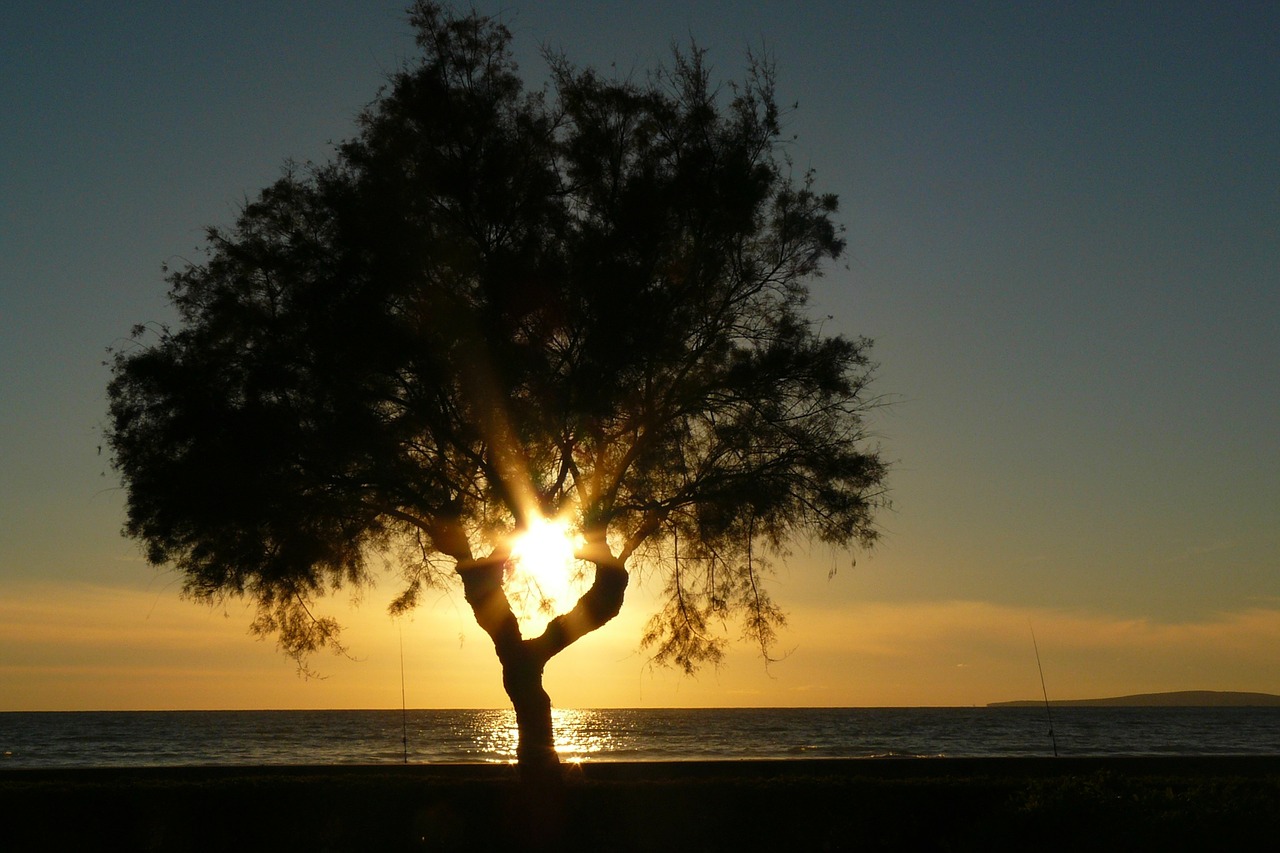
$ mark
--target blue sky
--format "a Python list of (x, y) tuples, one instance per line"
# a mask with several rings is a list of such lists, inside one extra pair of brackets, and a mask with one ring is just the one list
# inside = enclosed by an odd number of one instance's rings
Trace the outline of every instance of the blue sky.
[[(747, 651), (694, 683), (648, 669), (634, 651), (646, 595), (641, 583), (621, 618), (567, 657), (558, 704), (971, 704), (1037, 694), (1028, 626), (1034, 623), (1051, 686), (1065, 697), (1197, 688), (1280, 691), (1280, 523), (1280, 8), (1272, 3), (511, 3), (478, 3), (511, 27), (526, 78), (540, 86), (542, 44), (621, 75), (641, 73), (693, 38), (726, 80), (740, 74), (748, 47), (774, 55), (797, 169), (815, 168), (819, 186), (840, 195), (850, 253), (813, 286), (814, 307), (835, 331), (873, 337), (885, 407), (874, 416), (885, 454), (896, 463), (882, 544), (857, 562), (800, 549), (778, 575), (777, 598), (793, 612), (784, 661), (765, 670)], [(336, 659), (323, 686), (294, 678), (291, 665), (245, 635), (248, 617), (176, 601), (176, 579), (145, 566), (133, 544), (119, 537), (123, 503), (101, 445), (107, 353), (138, 322), (168, 319), (161, 265), (193, 257), (206, 225), (229, 223), (243, 200), (277, 176), (285, 160), (322, 160), (414, 45), (399, 2), (17, 3), (0, 11), (0, 359), (0, 707), (376, 706), (397, 630), (371, 595), (355, 615), (358, 663)], [(425, 683), (417, 705), (503, 704), (492, 656), (453, 595), (425, 607), (403, 630)]]

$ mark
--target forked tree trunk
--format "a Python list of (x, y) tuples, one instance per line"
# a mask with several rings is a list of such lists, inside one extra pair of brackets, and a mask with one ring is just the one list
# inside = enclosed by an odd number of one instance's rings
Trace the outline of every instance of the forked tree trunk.
[(595, 561), (597, 568), (594, 582), (570, 612), (554, 618), (540, 637), (528, 639), (522, 637), (517, 620), (501, 587), (502, 561), (495, 559), (460, 562), (458, 572), (463, 580), (465, 596), (481, 626), (492, 639), (503, 670), (504, 687), (516, 713), (518, 732), (517, 760), (522, 778), (528, 780), (558, 778), (559, 760), (555, 747), (550, 698), (542, 684), (545, 665), (554, 656), (581, 637), (612, 619), (620, 610), (628, 581), (623, 561), (610, 556)]

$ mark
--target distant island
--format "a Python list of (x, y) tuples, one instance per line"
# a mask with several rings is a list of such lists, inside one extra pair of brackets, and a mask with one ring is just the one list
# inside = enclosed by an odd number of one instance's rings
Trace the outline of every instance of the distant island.
[[(1280, 695), (1251, 692), (1207, 691), (1178, 691), (1176, 692), (1150, 693), (1107, 698), (1067, 700), (1050, 700), (1048, 704), (1052, 707), (1076, 706), (1081, 707), (1280, 707)], [(1044, 706), (1044, 700), (1020, 700), (990, 703), (986, 707), (1021, 707)]]

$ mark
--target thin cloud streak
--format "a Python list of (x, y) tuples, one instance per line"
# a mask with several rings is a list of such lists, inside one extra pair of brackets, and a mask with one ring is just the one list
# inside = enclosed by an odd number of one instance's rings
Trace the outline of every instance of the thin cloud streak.
[(1280, 608), (1271, 602), (1197, 621), (1165, 622), (1093, 611), (1013, 606), (979, 601), (851, 604), (837, 611), (811, 608), (791, 614), (798, 656), (839, 660), (869, 698), (852, 704), (980, 704), (1007, 699), (1034, 698), (1040, 692), (1030, 631), (1035, 631), (1051, 692), (1059, 698), (1083, 698), (1188, 689), (1255, 690), (1274, 672), (1274, 650), (1280, 642)]
[[(1249, 608), (1196, 621), (1166, 622), (1094, 611), (1014, 606), (981, 601), (859, 602), (835, 608), (790, 607), (789, 629), (778, 639), (778, 661), (766, 665), (751, 646), (734, 644), (724, 666), (691, 679), (650, 665), (636, 645), (646, 612), (642, 601), (630, 602), (622, 616), (547, 670), (560, 707), (830, 706), (976, 705), (1041, 695), (1030, 631), (1035, 630), (1051, 698), (1068, 699), (1185, 689), (1266, 690), (1280, 642), (1280, 601), (1264, 600)], [(303, 679), (272, 644), (249, 636), (250, 610), (232, 602), (225, 614), (153, 589), (59, 584), (24, 584), (6, 588), (0, 610), (0, 710), (82, 708), (300, 707), (391, 707), (399, 704), (399, 631), (403, 632), (411, 705), (422, 707), (502, 707), (504, 698), (494, 688), (487, 640), (466, 621), (424, 612), (396, 623), (375, 596), (356, 608), (339, 599), (328, 603), (344, 624), (352, 658), (324, 655), (312, 662), (324, 679)]]

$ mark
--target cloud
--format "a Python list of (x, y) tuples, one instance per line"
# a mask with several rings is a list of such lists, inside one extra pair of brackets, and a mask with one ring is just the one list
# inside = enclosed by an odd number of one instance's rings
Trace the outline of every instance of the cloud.
[[(970, 705), (1042, 695), (1032, 633), (1034, 629), (1050, 698), (1069, 699), (1188, 689), (1274, 691), (1276, 648), (1280, 647), (1280, 601), (1273, 599), (1197, 621), (1171, 622), (1092, 610), (1025, 607), (979, 601), (860, 602), (839, 606), (798, 603), (775, 649), (783, 659), (767, 665), (750, 645), (733, 645), (724, 665), (691, 678), (652, 666), (636, 646), (646, 612), (643, 601), (629, 602), (619, 619), (566, 650), (547, 667), (547, 687), (557, 707), (830, 706)], [(397, 624), (375, 594), (357, 608), (338, 598), (325, 607), (342, 621), (355, 660), (323, 655), (312, 662), (329, 678), (321, 683), (300, 678), (271, 642), (257, 642), (246, 632), (252, 614), (247, 606), (233, 601), (224, 612), (180, 600), (172, 589), (53, 584), (0, 584), (0, 708), (398, 707), (401, 666), (405, 667), (411, 707), (505, 707), (492, 646), (464, 607), (445, 599), (427, 604)]]
[(1163, 690), (1204, 689), (1268, 691), (1274, 689), (1274, 650), (1280, 646), (1280, 607), (1267, 603), (1197, 621), (1167, 622), (1095, 611), (1024, 607), (977, 601), (867, 602), (836, 609), (814, 608), (793, 609), (788, 641), (796, 643), (795, 659), (838, 661), (861, 683), (866, 704), (977, 704), (1009, 698), (1033, 698), (1041, 693), (1035, 649), (1038, 645), (1047, 685), (1058, 698), (1083, 698)]
[(175, 590), (64, 583), (0, 583), (0, 711), (21, 709), (399, 707), (401, 660), (410, 674), (409, 703), (423, 707), (491, 707), (502, 703), (502, 692), (491, 650), (479, 641), (479, 628), (463, 629), (469, 641), (459, 648), (459, 620), (451, 614), (432, 613), (433, 618), (396, 622), (387, 615), (383, 601), (375, 597), (357, 608), (342, 598), (327, 601), (322, 609), (339, 617), (353, 658), (319, 654), (311, 662), (323, 679), (299, 678), (293, 663), (277, 651), (273, 642), (256, 640), (247, 632), (253, 610), (243, 602), (231, 601), (223, 608), (212, 608), (179, 598)]

